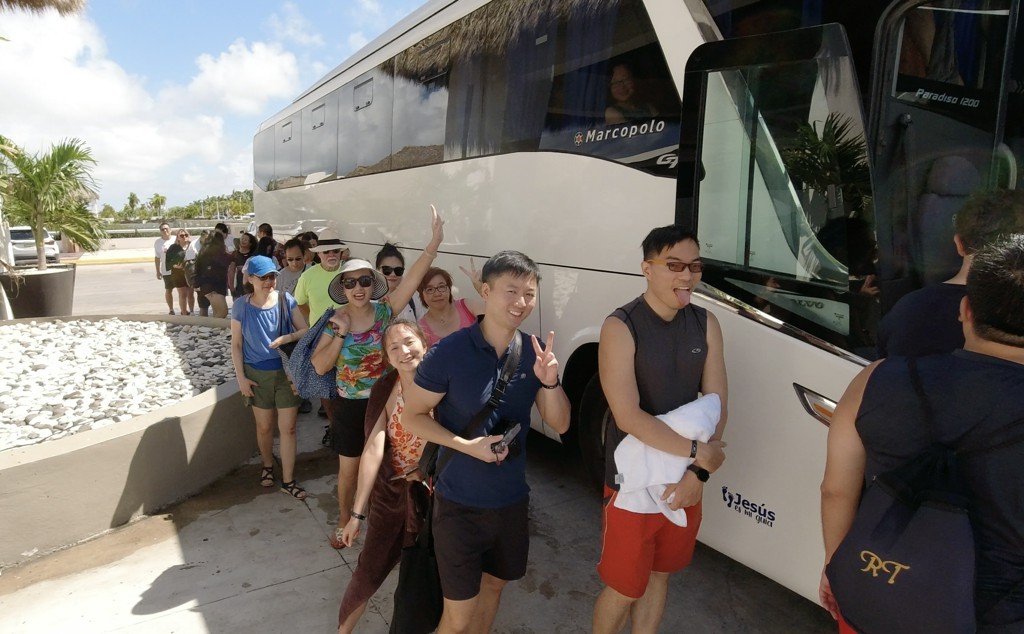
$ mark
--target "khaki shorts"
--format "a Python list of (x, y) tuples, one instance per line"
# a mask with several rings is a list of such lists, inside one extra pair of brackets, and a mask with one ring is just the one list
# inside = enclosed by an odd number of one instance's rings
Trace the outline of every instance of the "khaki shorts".
[(271, 370), (258, 370), (247, 364), (243, 368), (245, 377), (257, 383), (253, 388), (253, 397), (245, 397), (245, 405), (262, 409), (277, 409), (298, 408), (303, 399), (294, 393), (291, 382), (283, 369)]

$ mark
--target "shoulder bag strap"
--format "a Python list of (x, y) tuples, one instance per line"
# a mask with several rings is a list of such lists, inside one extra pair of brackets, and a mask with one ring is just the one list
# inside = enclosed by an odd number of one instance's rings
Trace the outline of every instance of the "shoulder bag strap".
[(278, 333), (280, 337), (286, 334), (284, 329), (286, 313), (286, 305), (285, 296), (282, 291), (278, 291), (279, 295), (278, 307), (279, 309), (279, 324)]
[(939, 436), (937, 432), (935, 420), (935, 413), (930, 401), (927, 396), (922, 383), (917, 364), (917, 359), (914, 357), (908, 357), (907, 361), (911, 382), (914, 390), (917, 395), (929, 437), (929, 441), (933, 444), (937, 444)]
[[(503, 399), (505, 391), (511, 379), (518, 367), (521, 356), (522, 346), (521, 335), (517, 329), (513, 338), (508, 356), (507, 356), (500, 375), (493, 388), (489, 399), (482, 409), (472, 418), (470, 422), (460, 435), (466, 438), (473, 438), (483, 426), (487, 419)], [(439, 478), (440, 474), (454, 456), (457, 451), (449, 449), (438, 461), (433, 473), (435, 481)]]

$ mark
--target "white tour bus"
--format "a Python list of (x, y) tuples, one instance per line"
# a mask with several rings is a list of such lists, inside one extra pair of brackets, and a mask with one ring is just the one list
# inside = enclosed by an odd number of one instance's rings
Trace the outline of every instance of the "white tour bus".
[[(282, 236), (334, 227), (357, 255), (371, 259), (384, 242), (397, 242), (411, 259), (429, 235), (427, 204), (435, 204), (447, 222), (438, 265), (455, 273), (459, 294), (474, 292), (456, 268), (508, 248), (522, 250), (542, 266), (539, 304), (525, 327), (529, 332), (555, 331), (564, 384), (574, 406), (574, 432), (595, 482), (602, 476), (607, 408), (596, 377), (598, 335), (604, 317), (642, 292), (640, 240), (653, 227), (680, 222), (697, 230), (706, 267), (698, 303), (714, 312), (723, 326), (729, 381), (728, 459), (705, 488), (703, 542), (814, 601), (823, 557), (818, 512), (828, 418), (850, 379), (874, 356), (879, 317), (906, 291), (950, 277), (959, 264), (952, 241), (952, 215), (973, 190), (1014, 186), (1022, 148), (1021, 48), (1014, 48), (1019, 0), (863, 1), (787, 0), (432, 0), (331, 72), (259, 128), (254, 140), (255, 215)], [(535, 416), (534, 428), (553, 435)]]

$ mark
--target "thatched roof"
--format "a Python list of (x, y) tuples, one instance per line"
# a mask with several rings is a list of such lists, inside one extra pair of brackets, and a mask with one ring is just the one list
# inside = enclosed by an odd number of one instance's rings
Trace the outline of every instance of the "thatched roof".
[(451, 61), (470, 58), (477, 55), (504, 56), (509, 43), (525, 35), (532, 35), (564, 19), (579, 19), (589, 15), (594, 16), (616, 8), (621, 0), (567, 0), (553, 4), (548, 0), (496, 0), (480, 8), (455, 23), (427, 37), (407, 50), (414, 55), (401, 55), (396, 73), (414, 80), (435, 74), (450, 65)]
[(81, 11), (86, 4), (85, 0), (0, 0), (0, 11), (7, 11), (19, 9), (37, 12), (41, 12), (50, 8), (55, 9), (62, 15), (72, 14)]

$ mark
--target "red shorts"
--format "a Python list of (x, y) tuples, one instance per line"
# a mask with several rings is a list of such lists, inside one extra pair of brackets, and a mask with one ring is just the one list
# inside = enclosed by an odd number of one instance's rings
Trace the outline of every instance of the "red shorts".
[(606, 486), (603, 531), (602, 556), (597, 568), (600, 576), (606, 585), (623, 595), (632, 598), (640, 598), (645, 594), (651, 572), (671, 573), (686, 567), (691, 562), (702, 515), (702, 507), (700, 502), (686, 509), (687, 527), (680, 527), (670, 521), (662, 514), (638, 514), (615, 507), (613, 503), (617, 493)]
[(848, 624), (844, 620), (840, 615), (838, 622), (838, 628), (839, 634), (858, 634), (856, 630)]

